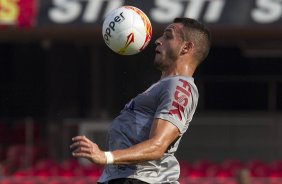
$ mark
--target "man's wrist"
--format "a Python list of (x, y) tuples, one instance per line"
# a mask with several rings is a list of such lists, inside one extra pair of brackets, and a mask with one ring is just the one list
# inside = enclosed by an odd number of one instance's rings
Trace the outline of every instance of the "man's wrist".
[(106, 159), (106, 165), (113, 164), (114, 162), (114, 158), (112, 152), (106, 151), (108, 152), (104, 152)]

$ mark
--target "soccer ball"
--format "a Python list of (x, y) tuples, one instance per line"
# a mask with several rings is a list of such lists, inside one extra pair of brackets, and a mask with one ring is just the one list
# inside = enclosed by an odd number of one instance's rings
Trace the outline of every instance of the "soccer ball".
[(149, 19), (144, 12), (137, 8), (132, 6), (123, 6), (110, 12), (106, 17), (104, 21), (102, 30), (103, 38), (107, 46), (115, 52), (121, 55), (131, 55), (136, 54), (140, 52), (145, 49), (149, 42), (151, 38), (152, 34), (152, 27)]

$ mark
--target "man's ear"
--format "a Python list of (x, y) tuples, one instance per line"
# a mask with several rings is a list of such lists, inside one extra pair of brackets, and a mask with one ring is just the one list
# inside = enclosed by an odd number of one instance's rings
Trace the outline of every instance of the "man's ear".
[(185, 42), (185, 43), (181, 51), (181, 55), (187, 54), (188, 53), (192, 51), (194, 47), (194, 43), (192, 42)]

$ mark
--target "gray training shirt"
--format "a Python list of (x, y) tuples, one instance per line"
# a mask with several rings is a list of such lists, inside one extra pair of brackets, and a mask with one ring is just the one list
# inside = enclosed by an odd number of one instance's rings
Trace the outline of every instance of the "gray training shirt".
[(180, 137), (170, 145), (168, 149), (161, 159), (141, 163), (134, 165), (106, 165), (102, 175), (99, 180), (99, 182), (104, 182), (118, 178), (133, 178), (141, 180), (148, 183), (158, 184), (161, 183), (178, 183), (180, 171), (179, 163), (173, 154), (177, 149), (182, 136), (186, 131), (192, 118), (196, 108), (198, 100), (198, 93), (197, 88), (194, 83), (194, 79), (190, 77), (178, 76), (174, 76), (172, 77), (166, 77), (154, 84), (144, 92), (138, 95), (127, 104), (121, 112), (119, 116), (114, 119), (109, 128), (107, 144), (108, 151), (113, 151), (119, 149), (125, 149), (148, 139), (153, 121), (153, 120), (157, 118), (166, 120), (176, 126), (180, 132)]

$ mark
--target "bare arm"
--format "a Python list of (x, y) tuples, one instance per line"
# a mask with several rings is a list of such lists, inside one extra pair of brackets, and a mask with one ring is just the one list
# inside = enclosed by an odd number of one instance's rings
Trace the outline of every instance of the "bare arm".
[[(170, 144), (178, 137), (179, 133), (178, 128), (169, 122), (161, 119), (155, 119), (152, 126), (149, 139), (145, 141), (126, 149), (118, 150), (113, 151), (112, 153), (114, 157), (114, 164), (132, 164), (146, 161), (151, 160), (155, 160), (161, 158), (164, 153), (167, 149)], [(73, 139), (74, 143), (70, 147), (73, 149), (77, 149), (73, 152), (73, 156), (78, 157), (82, 157), (86, 158), (92, 162), (98, 164), (106, 164), (106, 159), (103, 151), (101, 151), (97, 145), (88, 139), (84, 136), (78, 136)]]
[(113, 152), (116, 164), (128, 164), (142, 162), (142, 161), (155, 160), (161, 158), (164, 153), (167, 149), (170, 144), (178, 137), (179, 133), (178, 129), (172, 124), (171, 123), (161, 119), (156, 119), (153, 123), (149, 139), (143, 142), (133, 146), (127, 149), (121, 150), (117, 150)]

